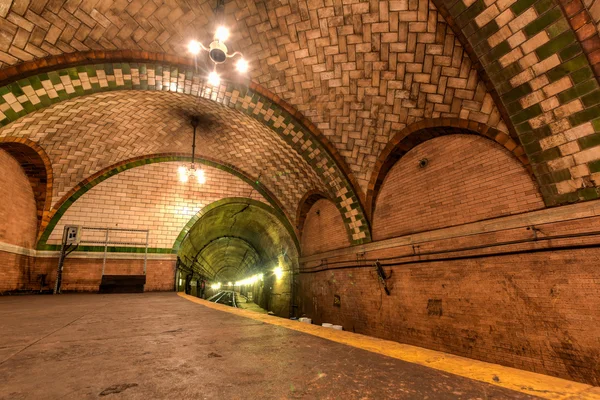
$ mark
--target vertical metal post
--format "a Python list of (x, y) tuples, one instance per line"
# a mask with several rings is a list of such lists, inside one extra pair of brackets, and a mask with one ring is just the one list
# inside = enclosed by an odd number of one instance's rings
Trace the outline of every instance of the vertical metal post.
[(57, 270), (57, 274), (53, 294), (58, 294), (60, 291), (61, 282), (62, 278), (62, 271), (64, 263), (65, 253), (65, 246), (67, 230), (67, 226), (65, 226), (64, 229), (63, 234), (63, 238), (62, 242)]
[(109, 228), (106, 228), (105, 238), (104, 247), (104, 254), (102, 272), (102, 276), (104, 276), (105, 272), (106, 261), (107, 255), (107, 249), (109, 238)]
[(146, 244), (145, 248), (144, 265), (144, 275), (146, 275), (147, 267), (147, 256), (148, 252), (149, 234), (149, 230), (147, 230), (146, 233)]

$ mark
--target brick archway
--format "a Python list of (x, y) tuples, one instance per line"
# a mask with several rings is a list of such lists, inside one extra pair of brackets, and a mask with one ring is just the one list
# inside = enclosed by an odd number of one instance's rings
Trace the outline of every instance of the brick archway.
[[(171, 64), (164, 62), (165, 56), (161, 54), (145, 54), (147, 59), (157, 59), (156, 63), (142, 64), (128, 62), (90, 65), (86, 57), (87, 64), (57, 70), (55, 64), (64, 61), (66, 57), (58, 57), (54, 60), (46, 60), (46, 64), (39, 66), (42, 70), (50, 72), (31, 75), (3, 88), (7, 94), (0, 98), (0, 105), (5, 111), (0, 114), (0, 125), (7, 125), (32, 112), (58, 102), (76, 97), (100, 92), (124, 89), (166, 91), (179, 93), (207, 99), (246, 114), (275, 132), (313, 168), (326, 186), (329, 195), (343, 212), (352, 212), (350, 224), (354, 244), (370, 242), (370, 233), (361, 194), (350, 170), (333, 145), (326, 140), (317, 128), (291, 106), (259, 85), (251, 82), (225, 82), (217, 88), (206, 85), (202, 76), (189, 65)], [(117, 52), (121, 57), (127, 52)], [(182, 61), (176, 57), (170, 61)], [(29, 71), (33, 74), (40, 71)]]
[(190, 230), (205, 214), (214, 209), (229, 204), (247, 204), (261, 209), (274, 215), (285, 227), (290, 236), (293, 240), (299, 253), (300, 247), (297, 235), (290, 223), (276, 208), (269, 207), (265, 204), (255, 200), (247, 198), (243, 198), (227, 197), (209, 204), (204, 207), (188, 221), (177, 237), (173, 245), (172, 251), (175, 255), (179, 250), (182, 243), (187, 236)]
[[(91, 189), (107, 179), (127, 170), (149, 164), (176, 161), (191, 162), (190, 155), (179, 153), (162, 153), (160, 154), (152, 154), (133, 158), (116, 163), (97, 172), (75, 185), (70, 191), (60, 198), (48, 213), (46, 219), (39, 230), (37, 248), (39, 250), (57, 250), (56, 246), (47, 244), (47, 240), (62, 217), (73, 203)], [(195, 161), (200, 164), (220, 169), (239, 178), (251, 186), (267, 200), (280, 220), (287, 221), (286, 227), (293, 231), (289, 218), (283, 210), (282, 204), (277, 200), (276, 196), (266, 188), (254, 177), (248, 176), (234, 166), (211, 159), (196, 157)]]
[(4, 150), (12, 156), (20, 164), (30, 183), (35, 197), (38, 223), (38, 233), (42, 230), (45, 222), (49, 221), (49, 213), (52, 200), (52, 196), (53, 174), (51, 161), (43, 149), (35, 143), (25, 138), (4, 137), (0, 139), (0, 149)]
[(455, 134), (471, 134), (483, 136), (501, 145), (515, 156), (526, 168), (532, 174), (531, 166), (522, 146), (518, 144), (506, 134), (488, 126), (477, 122), (450, 118), (442, 118), (438, 119), (424, 120), (408, 126), (394, 136), (379, 156), (369, 182), (366, 200), (367, 214), (372, 221), (376, 200), (386, 175), (401, 157), (413, 148), (426, 141), (441, 136)]

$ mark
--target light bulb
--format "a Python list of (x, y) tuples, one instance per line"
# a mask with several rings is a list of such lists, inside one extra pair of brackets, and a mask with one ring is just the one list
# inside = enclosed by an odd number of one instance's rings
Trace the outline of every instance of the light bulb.
[(178, 169), (178, 173), (180, 182), (184, 183), (188, 181), (188, 177), (187, 168), (184, 166), (180, 166)]
[(203, 169), (199, 169), (195, 171), (195, 173), (196, 177), (199, 184), (204, 184), (206, 181), (205, 174)]
[(237, 67), (238, 72), (243, 73), (247, 72), (248, 70), (249, 65), (247, 61), (241, 57), (236, 64), (236, 69)]
[(281, 279), (283, 275), (283, 270), (281, 266), (279, 266), (274, 269), (274, 273), (277, 279)]
[(196, 55), (200, 53), (201, 49), (200, 43), (194, 40), (192, 40), (188, 45), (188, 50), (191, 54)]
[(215, 39), (216, 39), (221, 42), (223, 42), (227, 40), (229, 36), (229, 31), (226, 27), (222, 26), (218, 27), (215, 33)]
[(208, 77), (208, 83), (213, 86), (219, 86), (220, 84), (220, 78), (216, 71), (214, 71), (210, 73)]

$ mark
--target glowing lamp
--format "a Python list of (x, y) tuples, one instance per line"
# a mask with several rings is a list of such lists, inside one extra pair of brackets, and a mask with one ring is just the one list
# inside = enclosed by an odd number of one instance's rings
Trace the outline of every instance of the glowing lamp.
[(278, 280), (282, 278), (284, 273), (282, 268), (283, 267), (279, 266), (274, 269), (274, 273), (276, 277)]
[(219, 41), (224, 42), (228, 39), (230, 34), (228, 29), (226, 27), (222, 26), (221, 26), (217, 28), (214, 38)]
[(213, 71), (209, 74), (208, 79), (208, 83), (213, 86), (219, 86), (221, 81), (220, 78), (220, 77), (216, 71)]
[(236, 64), (236, 69), (241, 73), (246, 73), (248, 70), (249, 65), (247, 61), (245, 59), (241, 58)]

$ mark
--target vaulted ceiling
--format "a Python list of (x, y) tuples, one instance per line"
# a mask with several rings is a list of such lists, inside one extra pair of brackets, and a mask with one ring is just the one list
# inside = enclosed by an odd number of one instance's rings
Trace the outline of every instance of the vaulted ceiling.
[[(599, 198), (600, 153), (597, 140), (600, 93), (598, 86), (600, 39), (596, 26), (600, 16), (580, 2), (536, 0), (485, 1), (481, 0), (381, 1), (309, 0), (225, 0), (222, 11), (216, 11), (218, 0), (24, 0), (2, 2), (0, 13), (0, 121), (4, 126), (0, 136), (15, 136), (38, 141), (54, 159), (54, 201), (87, 175), (132, 153), (188, 151), (189, 138), (170, 134), (172, 129), (183, 129), (186, 123), (169, 120), (166, 114), (199, 106), (218, 119), (220, 126), (207, 136), (203, 154), (240, 168), (275, 194), (291, 221), (304, 194), (315, 190), (329, 195), (340, 210), (353, 243), (370, 241), (368, 210), (382, 171), (406, 140), (417, 143), (426, 140), (428, 126), (467, 129), (498, 141), (528, 165), (536, 177), (547, 205)], [(208, 44), (218, 24), (232, 29), (228, 45), (251, 61), (249, 74), (240, 77), (227, 62), (221, 69), (223, 85), (207, 89), (205, 75), (212, 68), (204, 53), (194, 60), (185, 48), (192, 38)], [(138, 132), (129, 137), (119, 126), (138, 126)], [(134, 88), (145, 92), (103, 93), (99, 91)], [(101, 119), (116, 129), (107, 136)], [(118, 143), (116, 151), (108, 147), (115, 139)], [(226, 106), (219, 109), (204, 98)], [(149, 140), (142, 136), (156, 128)], [(145, 93), (150, 89), (168, 93)], [(103, 116), (91, 122), (90, 115)]]
[[(428, 2), (390, 2), (390, 10), (383, 1), (380, 12), (378, 2), (347, 4), (337, 1), (239, 1), (226, 1), (222, 22), (232, 29), (232, 49), (243, 51), (251, 65), (250, 78), (286, 100), (313, 123), (334, 144), (358, 180), (360, 188), (364, 193), (377, 156), (395, 132), (423, 118), (456, 117), (475, 120), (506, 131), (506, 127), (495, 104), (459, 42), (437, 11)], [(0, 58), (6, 66), (54, 55), (84, 51), (140, 50), (179, 55), (186, 54), (189, 39), (209, 41), (220, 19), (214, 13), (216, 1), (143, 1), (49, 1), (39, 0), (26, 5), (15, 3), (4, 19)]]

